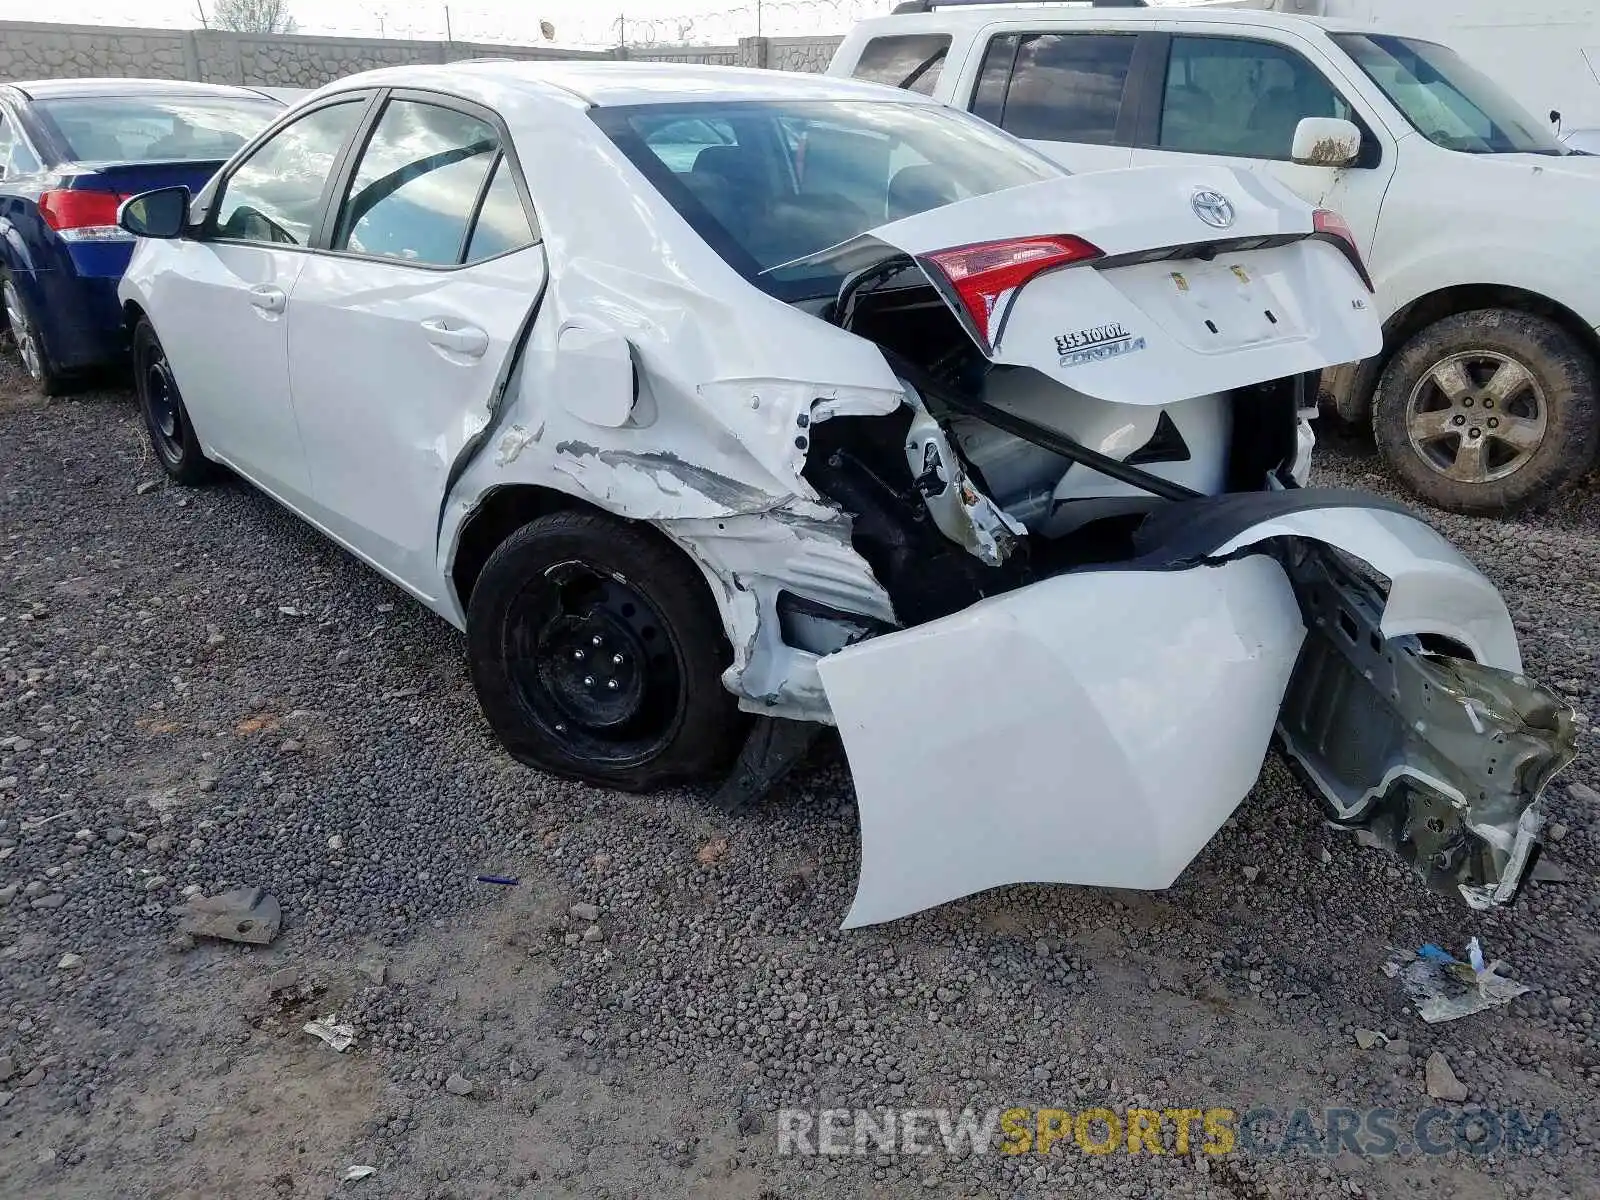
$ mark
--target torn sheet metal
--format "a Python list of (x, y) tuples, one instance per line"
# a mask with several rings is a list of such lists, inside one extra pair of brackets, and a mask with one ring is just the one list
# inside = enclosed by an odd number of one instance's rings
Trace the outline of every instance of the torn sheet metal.
[(1384, 599), (1376, 588), (1327, 551), (1321, 549), (1291, 559), (1289, 566), (1310, 632), (1283, 706), (1280, 724), (1286, 750), (1344, 824), (1359, 824), (1398, 853), (1436, 890), (1454, 893), (1479, 910), (1508, 901), (1516, 893), (1543, 822), (1540, 798), (1551, 779), (1576, 756), (1576, 729), (1571, 709), (1556, 695), (1509, 672), (1467, 660), (1428, 655), (1414, 639), (1385, 640), (1379, 631)]
[(715, 520), (678, 520), (662, 522), (660, 528), (691, 555), (707, 578), (727, 629), (737, 633), (732, 639), (733, 661), (722, 678), (745, 710), (767, 716), (832, 723), (832, 714), (818, 672), (819, 653), (785, 642), (779, 610), (780, 596), (785, 592), (887, 628), (898, 623), (887, 593), (851, 545), (849, 518), (829, 511), (821, 521), (782, 508), (774, 512)]

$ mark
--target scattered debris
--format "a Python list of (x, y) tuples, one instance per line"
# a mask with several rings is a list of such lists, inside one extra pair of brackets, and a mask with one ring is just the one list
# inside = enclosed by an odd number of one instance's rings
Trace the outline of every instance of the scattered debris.
[(470, 1080), (458, 1073), (452, 1073), (446, 1080), (444, 1084), (445, 1090), (453, 1095), (464, 1097), (472, 1095), (475, 1087)]
[(1457, 1077), (1442, 1052), (1434, 1051), (1425, 1064), (1425, 1083), (1427, 1094), (1432, 1098), (1454, 1103), (1464, 1103), (1468, 1098), (1468, 1089)]
[(1468, 942), (1468, 962), (1461, 962), (1435, 944), (1424, 945), (1411, 959), (1391, 960), (1383, 967), (1387, 976), (1401, 978), (1404, 987), (1425, 1023), (1433, 1024), (1454, 1020), (1506, 1003), (1531, 990), (1525, 985), (1497, 974), (1506, 964), (1498, 959), (1486, 964), (1477, 937)]
[(316, 1037), (338, 1052), (344, 1052), (355, 1042), (355, 1031), (352, 1025), (338, 1023), (337, 1013), (305, 1023), (302, 1028), (304, 1032)]
[(293, 605), (279, 605), (277, 611), (281, 614), (290, 617), (300, 617), (306, 615), (304, 611)]
[(520, 882), (519, 877), (480, 874), (476, 876), (476, 882), (506, 886), (517, 886)]
[(570, 907), (569, 912), (574, 919), (588, 923), (592, 923), (598, 920), (600, 913), (598, 906), (592, 903), (584, 902), (577, 902)]
[(1529, 882), (1537, 883), (1565, 884), (1572, 881), (1572, 874), (1557, 860), (1547, 853), (1539, 855), (1528, 875)]
[(281, 922), (281, 908), (276, 898), (257, 887), (245, 887), (212, 897), (197, 896), (190, 899), (182, 909), (181, 933), (259, 945), (269, 944), (277, 935)]
[(268, 977), (266, 984), (269, 993), (277, 993), (289, 991), (299, 983), (300, 973), (297, 967), (290, 966), (280, 969)]
[(353, 1182), (363, 1180), (376, 1173), (377, 1168), (369, 1165), (352, 1165), (345, 1170), (341, 1176), (341, 1182)]
[(586, 943), (593, 943), (603, 940), (603, 932), (598, 924), (591, 924), (585, 930), (581, 936), (581, 940)]
[(1242, 873), (1247, 883), (1255, 883), (1259, 877), (1260, 873), (1260, 868), (1253, 866), (1246, 866), (1242, 868)]
[(136, 494), (141, 496), (150, 494), (160, 487), (160, 481), (156, 480), (148, 480), (139, 484), (136, 488)]
[(367, 956), (357, 960), (355, 967), (356, 972), (377, 986), (382, 986), (387, 982), (388, 974), (388, 964), (382, 958), (374, 956)]
[(711, 839), (699, 848), (696, 854), (696, 861), (703, 866), (710, 866), (722, 860), (726, 855), (728, 848), (728, 839), (722, 836), (718, 836)]
[(338, 852), (343, 850), (345, 844), (342, 835), (334, 834), (327, 839), (327, 848), (332, 851)]
[(1359, 1047), (1363, 1050), (1370, 1050), (1380, 1045), (1387, 1043), (1387, 1038), (1382, 1032), (1359, 1028), (1354, 1031), (1354, 1037)]
[(77, 969), (83, 966), (85, 960), (81, 955), (69, 952), (63, 955), (57, 965), (57, 969), (64, 971)]

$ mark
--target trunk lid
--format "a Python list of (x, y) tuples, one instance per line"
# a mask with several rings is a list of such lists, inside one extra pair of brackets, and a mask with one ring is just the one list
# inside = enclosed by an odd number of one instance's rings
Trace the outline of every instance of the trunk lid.
[(198, 160), (145, 163), (82, 163), (73, 168), (69, 186), (74, 189), (115, 192), (124, 196), (131, 196), (164, 187), (182, 185), (197, 193), (223, 165), (223, 160)]
[[(1159, 405), (1367, 358), (1381, 348), (1381, 332), (1370, 293), (1340, 245), (1317, 228), (1312, 209), (1272, 182), (1222, 166), (1144, 167), (1062, 178), (971, 198), (885, 224), (836, 247), (772, 270), (814, 263), (851, 275), (906, 256), (914, 260), (992, 363), (1035, 369), (1083, 394), (1114, 402)], [(961, 278), (962, 256), (998, 247), (1002, 259), (1008, 243), (1019, 248), (1020, 262)]]

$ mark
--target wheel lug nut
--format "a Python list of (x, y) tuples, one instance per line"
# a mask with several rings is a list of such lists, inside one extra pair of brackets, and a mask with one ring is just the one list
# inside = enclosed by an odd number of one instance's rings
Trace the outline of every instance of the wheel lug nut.
[(608, 690), (618, 690), (619, 685), (616, 679), (609, 679), (606, 684)]
[(1471, 408), (1475, 402), (1471, 397), (1467, 397), (1462, 400), (1463, 407)]
[(1482, 432), (1478, 427), (1473, 427), (1470, 431), (1470, 437), (1474, 439), (1481, 437)]
[(592, 639), (592, 644), (597, 647), (603, 644), (603, 638), (599, 635), (594, 635)]
[(1465, 424), (1466, 418), (1461, 415), (1456, 415), (1453, 419), (1453, 425), (1460, 426)]
[(622, 665), (624, 662), (624, 657), (620, 654), (614, 654), (612, 657), (612, 661), (613, 665)]
[(1499, 426), (1499, 422), (1497, 418), (1490, 418), (1487, 423), (1490, 429), (1497, 429)]
[(585, 687), (593, 687), (595, 684), (595, 680), (593, 676), (586, 676), (584, 680)]
[(582, 661), (585, 657), (584, 653), (581, 649), (575, 651), (573, 656), (575, 660)]
[(1483, 407), (1487, 409), (1494, 409), (1494, 400), (1486, 398), (1483, 402)]

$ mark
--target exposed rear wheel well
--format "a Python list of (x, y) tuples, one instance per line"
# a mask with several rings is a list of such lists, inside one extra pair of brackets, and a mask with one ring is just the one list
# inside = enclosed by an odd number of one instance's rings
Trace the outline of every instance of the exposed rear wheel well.
[[(496, 487), (487, 493), (465, 523), (458, 538), (451, 574), (458, 601), (463, 611), (467, 609), (473, 588), (490, 556), (512, 533), (538, 518), (558, 511), (584, 511), (596, 513), (614, 520), (620, 519), (598, 507), (570, 494), (537, 485), (519, 484)], [(682, 548), (648, 522), (627, 522), (677, 553), (683, 553)]]
[(1448, 316), (1482, 309), (1501, 308), (1541, 316), (1560, 326), (1578, 340), (1595, 360), (1600, 363), (1600, 336), (1573, 311), (1537, 293), (1504, 285), (1474, 284), (1443, 289), (1420, 298), (1394, 313), (1384, 325), (1384, 349), (1334, 385), (1334, 403), (1341, 418), (1366, 426), (1371, 418), (1371, 402), (1379, 379), (1390, 360), (1417, 332)]

